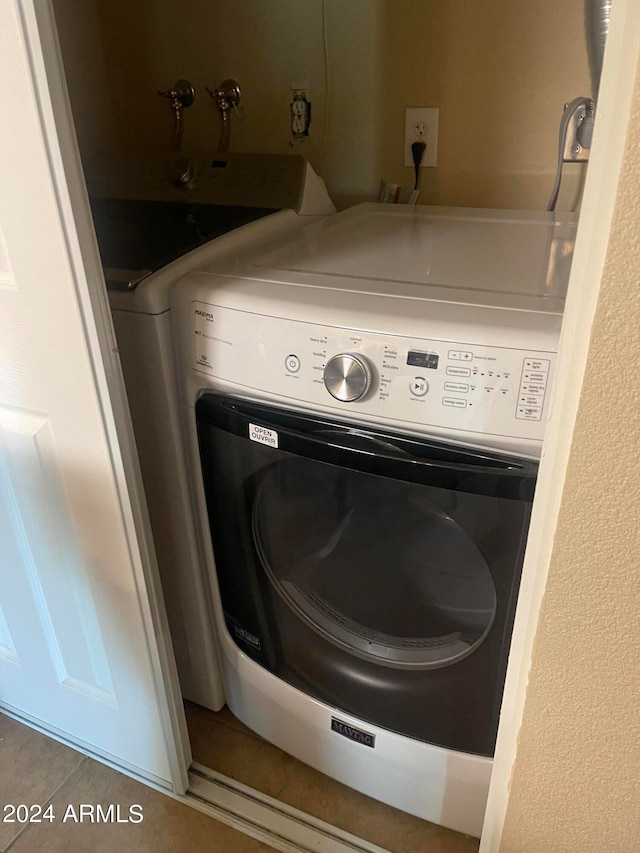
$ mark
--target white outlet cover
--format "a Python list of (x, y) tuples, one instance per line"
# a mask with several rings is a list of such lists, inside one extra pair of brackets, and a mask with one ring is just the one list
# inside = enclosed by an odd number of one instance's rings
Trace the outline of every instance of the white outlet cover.
[[(404, 166), (413, 167), (413, 160), (411, 146), (413, 142), (423, 140), (427, 145), (420, 167), (435, 167), (437, 163), (437, 153), (439, 109), (435, 108), (417, 107), (419, 108), (406, 108), (405, 116)], [(424, 125), (424, 131), (421, 130)]]

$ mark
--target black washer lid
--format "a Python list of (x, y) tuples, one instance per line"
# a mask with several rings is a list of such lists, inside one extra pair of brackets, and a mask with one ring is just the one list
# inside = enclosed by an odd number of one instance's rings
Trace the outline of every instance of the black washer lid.
[(94, 198), (90, 200), (103, 267), (115, 269), (155, 271), (207, 242), (232, 230), (274, 212), (272, 208), (245, 207), (103, 198)]

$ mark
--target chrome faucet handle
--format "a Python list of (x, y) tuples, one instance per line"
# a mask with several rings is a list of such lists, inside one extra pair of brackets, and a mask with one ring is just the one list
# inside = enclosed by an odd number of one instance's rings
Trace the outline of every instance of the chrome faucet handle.
[(159, 90), (157, 95), (170, 99), (172, 108), (176, 111), (191, 106), (195, 99), (195, 90), (192, 84), (187, 79), (180, 79), (175, 84), (173, 88), (164, 91)]
[(205, 88), (210, 97), (215, 100), (218, 107), (221, 113), (225, 114), (231, 109), (237, 108), (241, 98), (241, 92), (239, 84), (236, 80), (229, 78), (221, 83), (216, 90), (212, 90), (205, 85)]

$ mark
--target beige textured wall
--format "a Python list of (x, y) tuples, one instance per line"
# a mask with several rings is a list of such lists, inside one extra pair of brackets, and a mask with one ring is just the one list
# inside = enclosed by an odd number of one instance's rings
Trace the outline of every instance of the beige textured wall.
[(500, 851), (507, 853), (636, 853), (640, 848), (640, 483), (640, 392), (637, 378), (640, 344), (640, 73), (637, 79), (625, 159), (602, 284), (593, 328), (575, 435), (569, 463), (551, 564), (537, 631), (525, 707)]
[[(323, 175), (339, 206), (375, 198), (381, 178), (412, 184), (412, 170), (403, 166), (404, 109), (409, 106), (440, 107), (439, 163), (435, 170), (423, 170), (422, 203), (539, 208), (546, 204), (555, 171), (558, 125), (564, 103), (579, 95), (590, 95), (583, 35), (582, 0), (358, 0), (325, 0), (330, 93), (327, 104), (321, 0), (115, 0), (54, 0), (81, 144), (86, 150), (165, 147), (171, 137), (171, 114), (155, 93), (186, 75), (198, 88), (197, 101), (186, 114), (185, 148), (215, 148), (220, 120), (202, 87), (235, 75), (243, 87), (245, 121), (233, 120), (232, 145), (236, 150), (289, 151), (289, 107), (291, 83), (307, 81), (314, 111), (310, 139), (297, 146)], [(569, 167), (561, 207), (572, 206), (580, 167)], [(89, 133), (93, 118), (112, 127), (108, 134)], [(87, 92), (88, 75), (100, 78), (91, 98)], [(92, 71), (92, 58), (103, 70)], [(79, 52), (78, 38), (86, 44)]]
[[(583, 33), (583, 0), (444, 0), (394, 0), (385, 4), (385, 74), (383, 94), (389, 119), (389, 130), (383, 138), (383, 159), (392, 180), (408, 179), (408, 173), (397, 165), (396, 151), (402, 144), (404, 110), (405, 106), (440, 106), (438, 165), (433, 175), (427, 169), (425, 189), (428, 201), (437, 204), (545, 208), (556, 168), (558, 128), (564, 104), (577, 96), (591, 95)], [(580, 167), (568, 167), (566, 183), (574, 186)], [(561, 202), (568, 203), (574, 196), (563, 192)]]
[(79, 144), (84, 157), (92, 157), (98, 153), (115, 146), (116, 133), (111, 101), (112, 96), (108, 73), (102, 47), (101, 30), (102, 26), (98, 12), (99, 0), (63, 0), (56, 4), (56, 18), (65, 65), (68, 70), (67, 81)]

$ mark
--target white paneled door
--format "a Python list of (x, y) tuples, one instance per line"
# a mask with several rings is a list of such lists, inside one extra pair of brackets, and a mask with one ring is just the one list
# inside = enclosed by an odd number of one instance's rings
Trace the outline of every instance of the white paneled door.
[(99, 287), (100, 271), (87, 213), (76, 214), (85, 202), (79, 168), (68, 168), (74, 151), (61, 79), (51, 81), (50, 57), (56, 53), (47, 0), (1, 0), (0, 5), (0, 401), (0, 705), (154, 781), (175, 788), (175, 748), (165, 726), (167, 704), (159, 674), (161, 659), (151, 625), (153, 612), (146, 596), (143, 567), (115, 424), (113, 399), (120, 380), (114, 348), (109, 345), (110, 323)]

